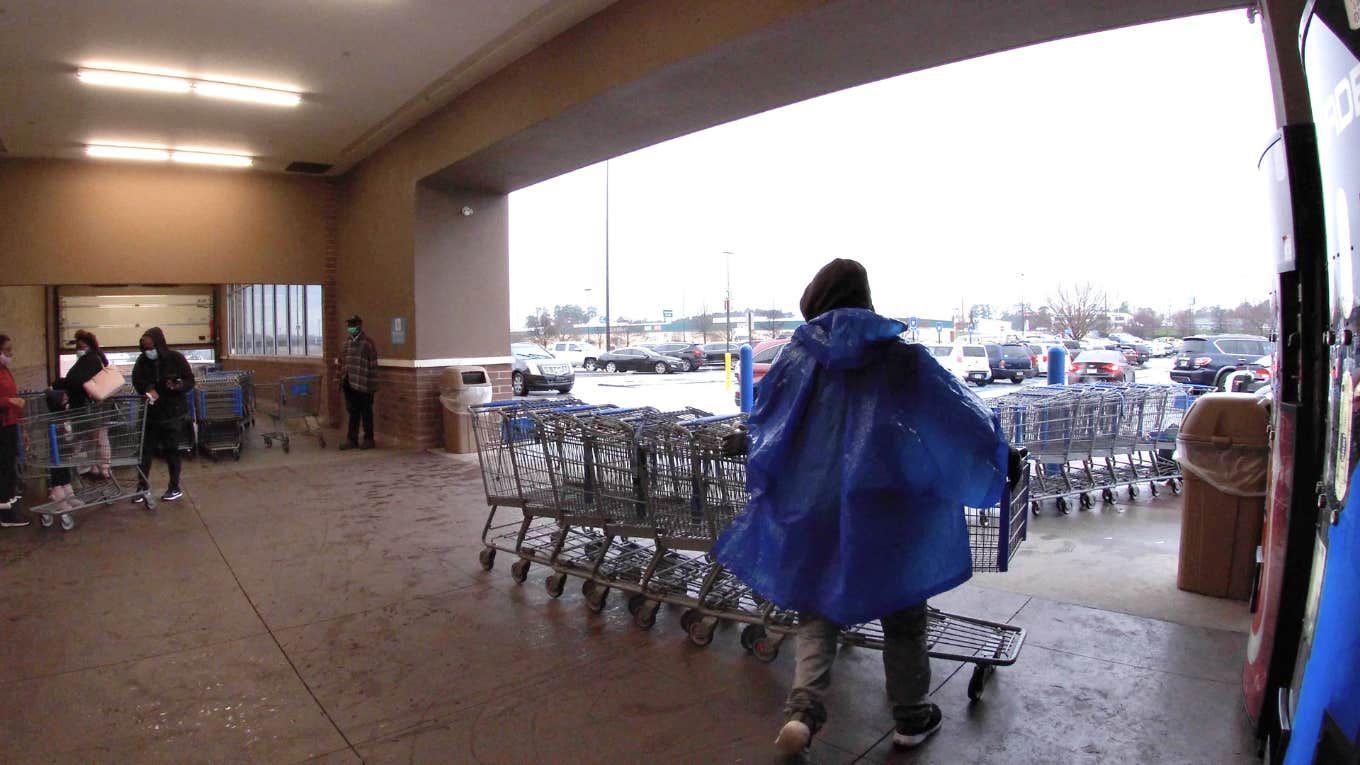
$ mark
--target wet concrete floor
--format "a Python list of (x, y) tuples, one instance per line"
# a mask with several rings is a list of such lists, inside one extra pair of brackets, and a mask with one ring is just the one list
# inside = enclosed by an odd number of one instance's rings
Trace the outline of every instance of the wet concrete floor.
[[(618, 596), (600, 616), (588, 612), (575, 585), (556, 601), (545, 592), (541, 569), (520, 586), (511, 581), (504, 555), (488, 573), (476, 561), (486, 509), (475, 461), (411, 452), (336, 453), (296, 441), (291, 454), (248, 448), (244, 461), (194, 464), (185, 475), (186, 499), (150, 512), (129, 505), (84, 513), (72, 533), (34, 527), (0, 531), (0, 762), (427, 762), (432, 763), (775, 762), (771, 745), (791, 676), (791, 645), (769, 666), (746, 655), (729, 627), (707, 649), (690, 645), (679, 628), (679, 613), (665, 610), (650, 633), (636, 628)], [(888, 744), (891, 722), (878, 652), (847, 648), (838, 662), (828, 722), (806, 761), (948, 763), (1251, 762), (1254, 746), (1242, 712), (1238, 677), (1244, 650), (1245, 607), (1215, 601), (1212, 615), (1195, 619), (1197, 595), (1166, 607), (1174, 598), (1174, 544), (1179, 502), (1147, 498), (1064, 518), (1049, 512), (1035, 521), (1033, 542), (1010, 574), (986, 575), (932, 602), (945, 609), (1025, 626), (1030, 636), (1016, 665), (998, 670), (980, 703), (967, 701), (971, 666), (936, 660), (933, 697), (945, 712), (944, 729), (919, 751), (898, 754)]]

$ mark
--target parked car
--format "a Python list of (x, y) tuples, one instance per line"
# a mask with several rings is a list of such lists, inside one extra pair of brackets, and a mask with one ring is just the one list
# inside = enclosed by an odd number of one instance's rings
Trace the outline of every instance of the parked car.
[(1132, 366), (1123, 353), (1116, 350), (1087, 350), (1081, 352), (1069, 366), (1069, 383), (1075, 384), (1080, 383), (1111, 382), (1133, 383), (1136, 379), (1136, 374)]
[(601, 350), (592, 344), (581, 341), (560, 341), (551, 345), (549, 349), (555, 358), (566, 361), (574, 367), (579, 367), (589, 371), (594, 371), (597, 367), (597, 359)]
[(1221, 388), (1224, 379), (1234, 370), (1272, 352), (1271, 343), (1263, 337), (1246, 335), (1211, 335), (1185, 338), (1180, 351), (1176, 356), (1170, 375), (1173, 382)]
[(565, 394), (571, 391), (575, 381), (574, 372), (570, 363), (563, 359), (558, 359), (545, 349), (533, 343), (512, 343), (511, 350), (513, 359), (511, 384), (514, 395), (523, 396), (535, 391), (553, 390)]
[(1143, 367), (1151, 356), (1151, 352), (1147, 345), (1140, 344), (1122, 344), (1115, 349), (1124, 354), (1129, 363), (1137, 367)]
[(1048, 368), (1048, 351), (1051, 345), (1044, 345), (1036, 343), (1030, 343), (1029, 346), (1033, 361), (1036, 376), (1046, 376)]
[(706, 355), (707, 363), (721, 365), (724, 363), (724, 356), (727, 352), (732, 354), (735, 362), (741, 346), (735, 342), (731, 344), (724, 342), (716, 342), (703, 345), (702, 348)]
[(969, 343), (957, 343), (953, 346), (953, 360), (961, 371), (965, 381), (980, 386), (984, 386), (991, 382), (993, 378), (987, 350), (983, 344)]
[(1009, 379), (1015, 384), (1020, 384), (1028, 377), (1033, 376), (1033, 362), (1029, 345), (1014, 343), (1001, 344), (989, 343), (985, 347), (993, 380)]
[(687, 363), (678, 358), (664, 355), (650, 349), (641, 347), (628, 347), (601, 354), (597, 361), (608, 373), (629, 371), (650, 372), (661, 374), (684, 371)]
[(675, 342), (669, 343), (652, 344), (645, 346), (661, 354), (678, 358), (686, 363), (686, 371), (696, 371), (707, 362), (707, 354), (702, 345), (692, 343)]
[(1171, 343), (1159, 338), (1149, 342), (1148, 345), (1154, 358), (1161, 358), (1174, 355), (1175, 351)]
[(955, 359), (954, 345), (929, 344), (925, 346), (939, 364), (961, 380), (967, 381), (967, 376), (961, 361)]
[[(753, 347), (752, 370), (753, 385), (757, 386), (767, 373), (789, 342), (789, 338), (761, 341)], [(734, 397), (735, 402), (740, 406), (740, 399), (741, 381), (740, 370), (737, 370), (733, 377), (737, 387)]]

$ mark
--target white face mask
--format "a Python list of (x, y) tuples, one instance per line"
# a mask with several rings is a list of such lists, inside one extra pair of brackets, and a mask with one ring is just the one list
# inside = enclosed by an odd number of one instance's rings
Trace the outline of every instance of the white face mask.
[(82, 358), (86, 355), (87, 351), (85, 350), (76, 350), (75, 355), (78, 359)]
[(157, 360), (158, 354), (158, 350), (154, 349), (144, 351), (146, 358), (153, 361)]

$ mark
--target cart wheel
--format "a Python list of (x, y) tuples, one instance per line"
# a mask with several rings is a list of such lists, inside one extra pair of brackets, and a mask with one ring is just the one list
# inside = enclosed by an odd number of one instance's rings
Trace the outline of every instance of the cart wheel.
[(288, 441), (284, 441), (281, 445), (284, 453), (290, 453), (290, 445)]
[(634, 623), (641, 629), (648, 630), (652, 629), (655, 625), (660, 604), (658, 601), (644, 600), (634, 614)]
[(233, 454), (235, 461), (240, 461), (241, 457), (241, 451), (240, 447), (233, 450)]
[(53, 515), (45, 513), (39, 515), (42, 528), (51, 528), (54, 524), (55, 519)]
[(626, 604), (629, 614), (636, 615), (646, 600), (645, 596), (638, 594), (633, 594), (627, 599)]
[(971, 701), (977, 701), (981, 698), (992, 673), (994, 672), (994, 667), (990, 665), (977, 665), (974, 670), (968, 686), (968, 696)]
[(743, 649), (749, 652), (753, 652), (755, 643), (766, 636), (766, 631), (762, 626), (755, 624), (748, 624), (742, 630), (740, 634), (740, 643)]
[(264, 441), (266, 448), (272, 448), (273, 442), (271, 438), (265, 437)]
[(1094, 502), (1092, 495), (1088, 493), (1084, 493), (1079, 496), (1079, 505), (1082, 510), (1087, 510), (1093, 508)]
[(1116, 498), (1113, 489), (1107, 488), (1102, 490), (1102, 498), (1105, 503), (1112, 504), (1116, 501)]
[(478, 553), (479, 562), (484, 571), (489, 571), (493, 568), (496, 555), (496, 551), (491, 548), (485, 548)]
[(71, 531), (75, 526), (75, 521), (73, 516), (68, 513), (60, 514), (60, 526), (63, 531)]
[(1140, 493), (1140, 491), (1136, 485), (1130, 484), (1127, 488), (1127, 494), (1130, 500), (1132, 500), (1138, 497)]
[(683, 631), (688, 633), (695, 622), (700, 620), (704, 617), (696, 610), (691, 608), (684, 611), (681, 616), (680, 625)]
[(1181, 481), (1178, 479), (1171, 479), (1168, 483), (1172, 491), (1173, 495), (1180, 495), (1182, 488)]
[(712, 643), (717, 624), (717, 620), (711, 617), (705, 617), (694, 620), (687, 630), (690, 642), (699, 647), (705, 647)]
[(599, 586), (593, 587), (590, 593), (586, 598), (587, 607), (594, 613), (601, 613), (607, 604), (608, 588)]
[(1056, 501), (1057, 508), (1063, 515), (1070, 514), (1071, 509), (1066, 497), (1059, 497)]
[(778, 656), (780, 645), (780, 641), (775, 640), (767, 635), (763, 635), (752, 642), (752, 653), (756, 658), (762, 662), (767, 663), (773, 662)]
[(515, 562), (511, 567), (511, 571), (512, 579), (517, 583), (522, 584), (527, 578), (530, 567), (530, 563), (526, 560), (521, 559)]
[(589, 598), (595, 590), (597, 586), (596, 582), (590, 579), (583, 579), (581, 587), (581, 593), (583, 597)]
[(1149, 482), (1149, 489), (1151, 496), (1156, 497), (1159, 495), (1159, 490), (1155, 482)]
[(149, 491), (143, 494), (145, 507), (148, 511), (156, 509), (157, 504), (157, 500), (153, 497)]
[(564, 592), (566, 581), (566, 575), (562, 573), (555, 573), (545, 578), (545, 587), (547, 592), (551, 597), (556, 598), (560, 597)]
[(1034, 516), (1039, 516), (1041, 512), (1041, 503), (1038, 501), (1032, 501), (1031, 504), (1031, 511)]

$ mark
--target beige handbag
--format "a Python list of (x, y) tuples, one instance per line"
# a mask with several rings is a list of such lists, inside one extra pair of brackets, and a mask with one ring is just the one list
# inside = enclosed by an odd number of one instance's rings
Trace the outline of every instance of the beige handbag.
[(124, 378), (118, 371), (111, 366), (106, 366), (82, 386), (90, 399), (97, 402), (102, 401), (118, 392), (124, 386)]

